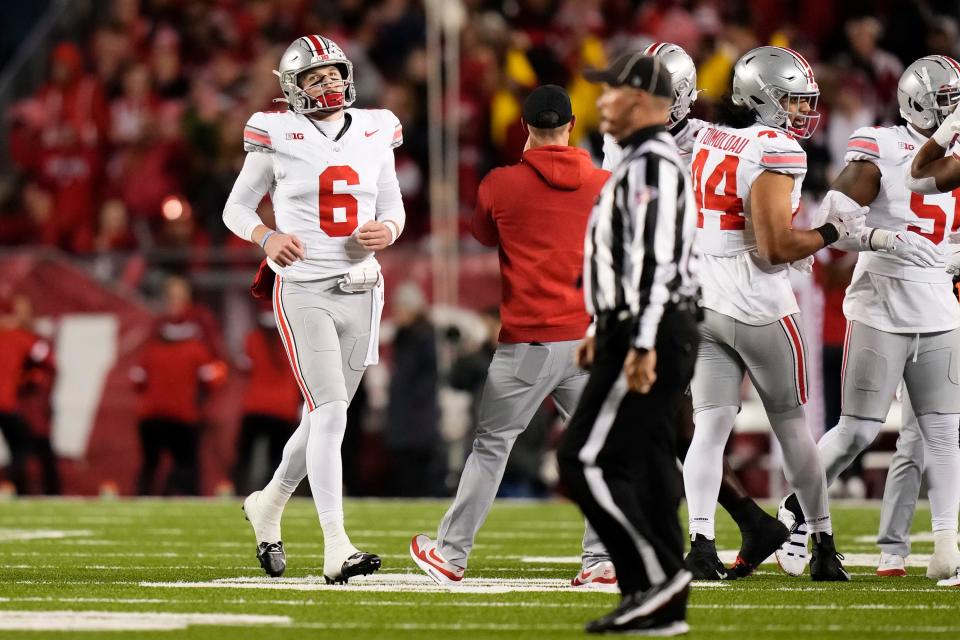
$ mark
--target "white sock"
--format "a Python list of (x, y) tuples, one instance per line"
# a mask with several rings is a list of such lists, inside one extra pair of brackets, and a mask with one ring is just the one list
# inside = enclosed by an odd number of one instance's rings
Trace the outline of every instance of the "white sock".
[(932, 520), (932, 529), (935, 535), (939, 532), (952, 532), (955, 547), (960, 505), (960, 447), (958, 447), (958, 430), (960, 430), (960, 417), (956, 414), (928, 414), (917, 417), (924, 441), (927, 479), (929, 484), (928, 494)]
[(306, 458), (307, 474), (321, 526), (324, 534), (325, 550), (330, 550), (346, 545), (352, 546), (344, 528), (341, 446), (345, 432), (347, 419), (347, 403), (343, 401), (333, 401), (320, 406), (310, 413), (310, 432), (306, 448)]
[(883, 425), (881, 421), (863, 419), (850, 416), (842, 416), (836, 426), (823, 435), (817, 445), (829, 487), (850, 465), (857, 456), (869, 446), (879, 433)]
[(804, 410), (802, 406), (783, 413), (767, 413), (772, 429), (781, 446), (784, 460), (784, 473), (787, 480), (794, 488), (810, 532), (815, 533), (820, 532), (832, 535), (832, 525), (829, 510), (826, 478), (813, 437), (806, 423)]
[(689, 515), (689, 534), (692, 540), (697, 533), (710, 539), (715, 539), (715, 514), (719, 490), (722, 482), (724, 449), (734, 426), (738, 408), (733, 406), (727, 406), (699, 411), (694, 416), (695, 428), (693, 438), (683, 466), (684, 483)]
[(283, 451), (281, 461), (271, 480), (262, 491), (258, 502), (264, 509), (281, 512), (307, 473), (306, 462), (306, 449), (310, 426), (309, 412), (304, 404), (300, 423), (285, 445)]

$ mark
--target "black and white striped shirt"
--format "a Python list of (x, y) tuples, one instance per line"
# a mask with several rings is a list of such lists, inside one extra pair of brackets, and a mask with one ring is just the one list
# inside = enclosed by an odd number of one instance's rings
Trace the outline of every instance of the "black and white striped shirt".
[(696, 276), (697, 254), (694, 245), (696, 226), (696, 209), (685, 163), (680, 159), (675, 142), (661, 125), (638, 130), (623, 142), (624, 157), (605, 185), (590, 217), (585, 240), (584, 273), (584, 293), (588, 312), (595, 317), (606, 312), (628, 311), (634, 319), (634, 347), (653, 350), (660, 320), (666, 307), (684, 302), (696, 302), (699, 298), (699, 287)]

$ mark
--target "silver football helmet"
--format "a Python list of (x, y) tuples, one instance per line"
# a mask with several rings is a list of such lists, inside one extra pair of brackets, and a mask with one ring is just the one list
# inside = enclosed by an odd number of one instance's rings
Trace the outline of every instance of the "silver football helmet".
[(907, 67), (898, 83), (898, 99), (901, 116), (919, 130), (935, 129), (956, 107), (960, 99), (960, 63), (946, 56), (934, 55), (920, 58)]
[[(356, 100), (356, 91), (354, 85), (352, 64), (338, 45), (331, 40), (320, 35), (306, 35), (295, 40), (282, 55), (278, 69), (273, 72), (278, 76), (281, 89), (285, 97), (274, 101), (287, 102), (292, 111), (303, 114), (319, 111), (329, 112), (348, 107)], [(342, 83), (326, 83), (321, 95), (314, 97), (298, 85), (298, 80), (300, 75), (307, 70), (328, 65), (336, 65), (341, 73)]]
[(674, 92), (674, 97), (668, 120), (668, 128), (671, 128), (686, 117), (689, 112), (699, 93), (697, 89), (697, 70), (694, 62), (681, 46), (670, 43), (654, 42), (643, 51), (644, 55), (654, 56), (658, 58), (670, 73)]
[[(820, 92), (810, 65), (800, 54), (790, 49), (773, 46), (762, 46), (749, 51), (740, 58), (734, 68), (732, 98), (734, 104), (747, 107), (754, 111), (759, 121), (768, 126), (788, 132), (799, 138), (809, 138), (818, 126), (821, 115), (815, 110)], [(809, 109), (805, 114), (799, 111), (801, 102), (807, 102)]]

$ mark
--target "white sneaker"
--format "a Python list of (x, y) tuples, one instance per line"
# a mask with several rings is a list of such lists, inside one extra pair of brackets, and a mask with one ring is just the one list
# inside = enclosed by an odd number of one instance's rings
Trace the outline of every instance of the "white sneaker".
[(255, 491), (245, 499), (242, 508), (246, 518), (253, 528), (257, 543), (275, 543), (281, 540), (280, 524), (282, 512), (274, 514), (260, 504), (259, 499), (262, 491)]
[(581, 570), (571, 581), (571, 586), (600, 585), (612, 585), (617, 584), (617, 580), (614, 566), (612, 562), (608, 561), (601, 561), (588, 566), (583, 566)]
[(806, 523), (797, 523), (795, 514), (785, 507), (786, 499), (784, 497), (778, 508), (778, 518), (790, 531), (789, 537), (775, 553), (778, 564), (785, 573), (792, 576), (801, 576), (804, 572), (809, 561), (808, 551), (809, 531)]
[(876, 571), (876, 575), (882, 577), (902, 577), (907, 575), (907, 571), (905, 567), (905, 556), (881, 552), (880, 560)]
[(943, 587), (960, 587), (960, 568), (957, 572), (953, 577), (937, 581), (937, 585)]
[(452, 564), (444, 559), (437, 550), (437, 543), (425, 534), (418, 534), (412, 538), (409, 549), (411, 557), (417, 566), (440, 586), (456, 586), (460, 584), (463, 578), (465, 569)]

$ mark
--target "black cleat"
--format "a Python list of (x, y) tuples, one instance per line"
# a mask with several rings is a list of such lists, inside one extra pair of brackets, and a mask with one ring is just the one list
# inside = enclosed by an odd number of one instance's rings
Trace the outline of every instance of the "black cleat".
[(258, 545), (257, 552), (257, 557), (261, 566), (270, 577), (279, 577), (283, 575), (286, 566), (285, 557), (282, 541), (274, 543), (263, 542)]
[(825, 533), (812, 533), (813, 546), (810, 565), (811, 577), (813, 581), (851, 581), (851, 576), (844, 568), (841, 563), (844, 558), (842, 554), (838, 553), (835, 547), (833, 536)]
[(674, 636), (687, 633), (690, 629), (685, 620), (691, 573), (681, 569), (674, 577), (644, 592), (638, 592), (623, 596), (621, 603), (615, 610), (599, 619), (587, 623), (585, 630), (589, 633), (615, 633), (657, 636)]
[(728, 570), (721, 562), (718, 556), (714, 540), (711, 540), (700, 534), (696, 534), (691, 543), (691, 550), (685, 559), (685, 566), (695, 580), (736, 580), (736, 575), (732, 570)]
[(362, 575), (369, 575), (377, 571), (381, 566), (381, 561), (380, 557), (374, 554), (362, 552), (358, 552), (351, 555), (344, 561), (340, 570), (339, 575), (331, 577), (325, 574), (324, 577), (327, 584), (346, 584), (351, 577)]
[(777, 519), (765, 513), (765, 517), (760, 519), (748, 528), (741, 530), (742, 544), (734, 565), (730, 569), (739, 579), (749, 576), (757, 567), (778, 550), (789, 537), (790, 533), (788, 528)]

